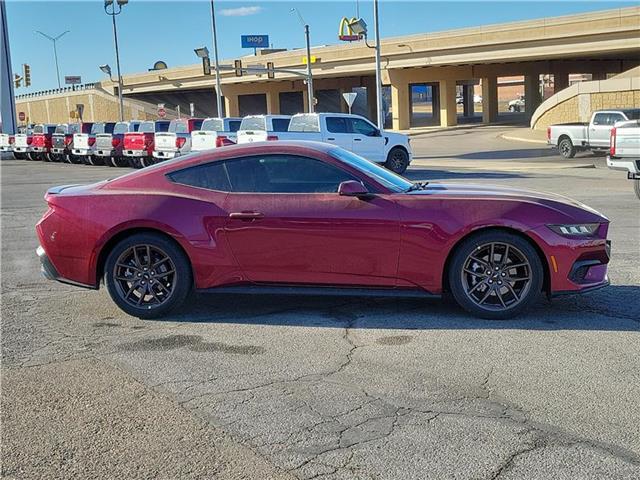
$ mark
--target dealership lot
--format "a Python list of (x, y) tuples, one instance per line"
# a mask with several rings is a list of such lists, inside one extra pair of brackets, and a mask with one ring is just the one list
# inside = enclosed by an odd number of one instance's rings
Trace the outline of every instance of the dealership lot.
[(300, 297), (195, 296), (187, 308), (159, 321), (142, 321), (122, 314), (103, 291), (93, 292), (48, 282), (39, 276), (34, 225), (45, 210), (42, 195), (49, 186), (102, 180), (122, 171), (111, 168), (15, 161), (2, 161), (2, 388), (3, 408), (3, 473), (8, 478), (213, 478), (529, 478), (591, 478), (638, 478), (640, 474), (640, 300), (640, 205), (623, 173), (604, 169), (604, 159), (586, 154), (567, 162), (543, 145), (517, 143), (499, 138), (505, 127), (450, 130), (413, 137), (415, 159), (407, 174), (411, 179), (489, 183), (552, 191), (583, 201), (611, 218), (612, 260), (609, 268), (613, 286), (586, 296), (541, 300), (531, 312), (517, 320), (500, 322), (473, 319), (447, 301)]

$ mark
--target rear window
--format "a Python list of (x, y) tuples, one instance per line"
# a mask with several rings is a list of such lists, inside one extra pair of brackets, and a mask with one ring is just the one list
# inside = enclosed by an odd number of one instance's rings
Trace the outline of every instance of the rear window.
[(47, 127), (47, 133), (49, 134), (53, 134), (55, 132), (56, 128), (56, 126), (51, 126)]
[(123, 134), (127, 132), (128, 132), (129, 126), (127, 123), (123, 122), (121, 123), (117, 123), (114, 128), (113, 133), (116, 134)]
[(237, 120), (233, 120), (228, 122), (230, 132), (236, 132), (240, 129), (241, 121)]
[(104, 123), (100, 122), (102, 123), (94, 123), (91, 129), (91, 134), (93, 134), (112, 133), (114, 128), (115, 123)]
[(212, 131), (222, 131), (224, 130), (223, 121), (222, 119), (207, 119), (202, 123), (201, 130)]
[(56, 128), (54, 133), (59, 134), (65, 134), (67, 131), (67, 126), (65, 125), (58, 125)]
[(180, 121), (174, 120), (172, 121), (171, 121), (168, 128), (168, 132), (175, 133), (188, 133), (188, 127), (185, 121)]
[(319, 121), (319, 117), (316, 115), (295, 115), (291, 120), (287, 131), (294, 132), (320, 132)]
[(76, 123), (74, 124), (72, 124), (68, 125), (67, 129), (67, 133), (71, 134), (78, 133), (80, 130), (80, 125)]
[(142, 122), (139, 127), (138, 131), (142, 133), (154, 133), (155, 129), (155, 127), (154, 122)]
[(202, 126), (203, 122), (203, 120), (199, 119), (197, 120), (193, 120), (191, 121), (192, 127), (191, 129), (194, 130), (200, 130)]
[(157, 121), (156, 123), (155, 121), (155, 132), (167, 132), (169, 128), (170, 122)]
[(240, 130), (251, 130), (266, 131), (266, 123), (264, 117), (245, 117), (241, 122)]
[(40, 134), (44, 133), (44, 126), (42, 125), (36, 125), (33, 129), (33, 134)]
[(630, 120), (639, 120), (640, 118), (640, 109), (635, 109), (631, 110), (625, 110), (623, 111), (626, 117)]
[(287, 132), (289, 127), (290, 119), (286, 118), (288, 119), (272, 119), (273, 131), (276, 132)]

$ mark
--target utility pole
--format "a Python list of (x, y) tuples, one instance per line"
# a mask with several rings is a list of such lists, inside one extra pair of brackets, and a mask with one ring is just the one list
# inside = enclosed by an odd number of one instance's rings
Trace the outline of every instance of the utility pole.
[[(116, 63), (118, 79), (119, 116), (120, 122), (124, 121), (123, 91), (123, 83), (121, 74), (118, 42), (116, 20), (116, 16), (122, 12), (122, 6), (129, 2), (126, 0), (116, 0), (118, 6), (117, 10), (113, 0), (105, 0), (104, 7), (105, 12), (112, 17), (114, 40), (116, 59)], [(111, 5), (111, 11), (107, 8)]]
[(375, 58), (376, 80), (377, 115), (377, 125), (380, 130), (383, 130), (384, 124), (382, 101), (382, 90), (381, 67), (381, 58), (380, 60), (381, 52), (379, 27), (378, 4), (378, 0), (374, 0), (374, 20), (375, 38), (376, 42), (375, 47)]
[(303, 25), (305, 33), (306, 50), (307, 62), (307, 80), (308, 102), (308, 112), (313, 113), (315, 108), (314, 101), (314, 96), (312, 71), (311, 60), (310, 37), (309, 25), (306, 23), (297, 8), (290, 8), (290, 12), (295, 12), (297, 15), (301, 24)]
[(52, 37), (40, 31), (35, 32), (51, 41), (53, 45), (55, 64), (57, 77), (58, 88), (60, 89), (61, 87), (60, 75), (59, 68), (57, 52), (57, 41), (63, 36), (67, 33), (69, 33), (68, 30), (55, 37)]
[(214, 0), (210, 0), (211, 15), (212, 29), (214, 57), (214, 65), (216, 77), (216, 97), (217, 109), (218, 117), (225, 118), (226, 116), (226, 110), (223, 115), (222, 97), (221, 92), (221, 87), (220, 70), (218, 52), (217, 38), (217, 34), (215, 16)]

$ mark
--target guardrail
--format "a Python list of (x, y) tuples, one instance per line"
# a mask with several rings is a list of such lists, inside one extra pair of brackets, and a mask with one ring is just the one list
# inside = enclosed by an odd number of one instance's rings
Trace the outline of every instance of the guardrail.
[(33, 98), (70, 92), (79, 91), (92, 90), (99, 86), (99, 83), (95, 82), (96, 83), (88, 83), (61, 88), (57, 89), (45, 90), (24, 94), (16, 95), (15, 98), (18, 99), (22, 99)]

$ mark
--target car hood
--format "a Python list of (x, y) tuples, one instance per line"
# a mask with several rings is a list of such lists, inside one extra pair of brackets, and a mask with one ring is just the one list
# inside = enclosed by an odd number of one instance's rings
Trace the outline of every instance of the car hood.
[(408, 195), (434, 195), (453, 198), (502, 201), (526, 203), (547, 207), (565, 215), (573, 217), (580, 221), (608, 222), (608, 218), (596, 210), (576, 200), (557, 194), (517, 188), (492, 185), (436, 183), (429, 183), (425, 189), (409, 192)]

